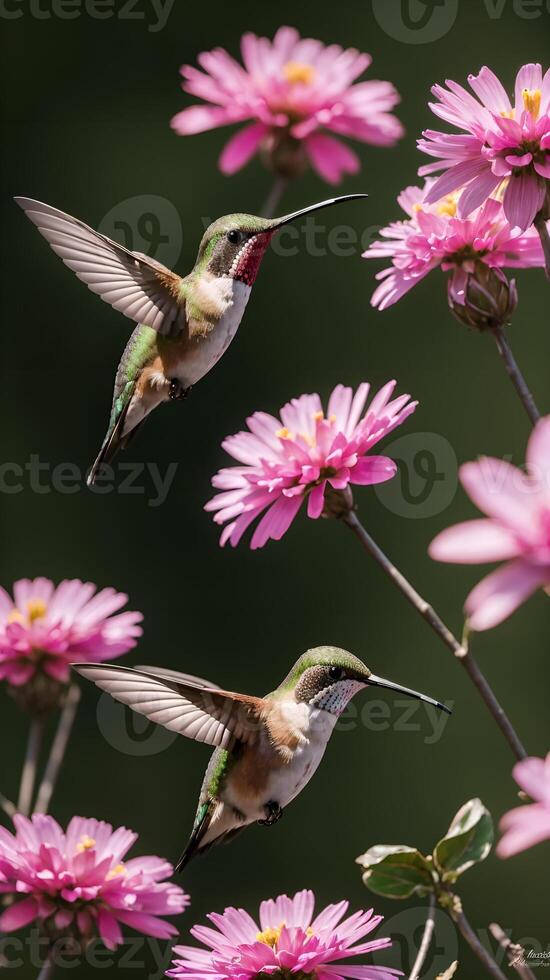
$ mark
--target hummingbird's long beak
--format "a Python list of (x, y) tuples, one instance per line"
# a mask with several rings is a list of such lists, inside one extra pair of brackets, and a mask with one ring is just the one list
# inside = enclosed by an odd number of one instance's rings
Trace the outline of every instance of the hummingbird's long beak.
[(302, 216), (331, 206), (342, 202), (365, 198), (369, 196), (363, 193), (356, 193), (325, 200), (273, 220), (271, 227), (274, 230), (293, 221)]
[(392, 690), (405, 695), (432, 705), (437, 708), (449, 714), (453, 713), (447, 706), (432, 698), (422, 693), (408, 688), (383, 678), (370, 674), (365, 684), (371, 685)]

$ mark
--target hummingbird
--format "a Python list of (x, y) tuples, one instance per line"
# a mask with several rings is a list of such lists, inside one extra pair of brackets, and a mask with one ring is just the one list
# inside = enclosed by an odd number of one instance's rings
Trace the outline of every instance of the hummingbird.
[(214, 221), (203, 234), (193, 270), (184, 278), (143, 253), (131, 251), (77, 219), (44, 203), (23, 197), (14, 199), (64, 262), (89, 288), (116, 309), (137, 323), (124, 350), (116, 372), (111, 412), (106, 436), (87, 479), (88, 485), (93, 485), (102, 464), (110, 462), (118, 450), (124, 448), (152, 410), (163, 402), (184, 399), (196, 383), (209, 372), (226, 351), (238, 329), (262, 259), (275, 232), (282, 227), (309, 213), (346, 201), (365, 198), (367, 194), (352, 194), (322, 201), (278, 218), (267, 218), (241, 213), (227, 215)]
[(263, 698), (227, 691), (201, 678), (171, 670), (152, 667), (129, 668), (112, 664), (74, 663), (73, 668), (115, 699), (167, 729), (215, 747), (202, 784), (194, 825), (189, 841), (176, 867), (180, 872), (192, 857), (222, 842), (228, 842), (253, 822), (269, 827), (280, 819), (284, 809), (307, 785), (320, 763), (337, 720), (355, 694), (366, 687), (386, 688), (425, 702), (451, 714), (449, 708), (428, 696), (373, 674), (361, 660), (345, 650), (330, 645), (307, 650), (298, 660), (277, 689)]

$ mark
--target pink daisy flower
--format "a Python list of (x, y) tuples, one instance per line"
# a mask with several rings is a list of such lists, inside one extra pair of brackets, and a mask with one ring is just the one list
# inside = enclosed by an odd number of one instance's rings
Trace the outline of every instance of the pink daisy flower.
[(14, 817), (15, 835), (0, 827), (0, 892), (13, 898), (13, 903), (0, 916), (0, 931), (9, 934), (36, 920), (50, 936), (71, 936), (85, 941), (98, 934), (108, 948), (113, 949), (122, 942), (121, 924), (148, 935), (167, 940), (178, 933), (177, 927), (163, 920), (160, 916), (180, 914), (189, 903), (189, 898), (180, 887), (163, 880), (174, 872), (168, 861), (153, 856), (132, 858), (124, 862), (124, 856), (137, 839), (137, 835), (123, 827), (115, 830), (105, 822), (79, 817), (72, 817), (65, 833), (53, 817), (36, 813), (29, 819), (19, 814)]
[(326, 416), (318, 394), (303, 395), (285, 405), (278, 418), (258, 411), (247, 420), (249, 431), (230, 436), (222, 444), (223, 448), (241, 464), (220, 470), (212, 479), (213, 486), (221, 491), (206, 504), (205, 510), (215, 512), (214, 522), (226, 525), (219, 541), (222, 546), (228, 541), (235, 547), (251, 523), (263, 513), (251, 539), (251, 549), (263, 547), (269, 539), (278, 540), (285, 534), (306, 499), (308, 517), (316, 519), (322, 515), (328, 492), (345, 490), (349, 484), (370, 485), (385, 482), (394, 476), (397, 468), (394, 461), (385, 456), (367, 455), (374, 445), (405, 421), (418, 405), (406, 394), (391, 399), (396, 382), (391, 380), (378, 392), (364, 410), (370, 387), (367, 383), (360, 384), (354, 396), (351, 388), (337, 385), (330, 397)]
[(432, 203), (464, 186), (459, 202), (459, 216), (466, 217), (499, 188), (503, 189), (504, 212), (511, 226), (527, 229), (544, 206), (550, 174), (550, 70), (543, 76), (540, 64), (525, 64), (516, 76), (514, 105), (496, 75), (488, 67), (483, 67), (477, 76), (469, 75), (468, 81), (477, 99), (456, 82), (447, 80), (447, 88), (435, 84), (431, 92), (440, 100), (429, 105), (434, 113), (467, 134), (451, 134), (430, 130), (425, 131), (418, 145), (422, 151), (437, 158), (437, 162), (421, 167), (418, 173), (425, 175), (444, 170), (430, 190), (427, 201)]
[(313, 976), (320, 980), (337, 980), (347, 978), (358, 980), (388, 980), (401, 975), (400, 971), (382, 966), (348, 965), (337, 962), (343, 958), (367, 954), (391, 946), (391, 938), (384, 938), (361, 943), (362, 939), (377, 928), (383, 917), (373, 914), (373, 910), (356, 912), (342, 921), (349, 906), (347, 900), (328, 906), (314, 918), (314, 892), (305, 889), (290, 898), (285, 895), (260, 903), (259, 924), (243, 909), (227, 908), (222, 914), (211, 913), (208, 917), (215, 927), (195, 926), (190, 930), (192, 936), (209, 948), (176, 945), (174, 965), (167, 975), (176, 978), (191, 977), (195, 980), (250, 980), (262, 974)]
[(497, 854), (502, 858), (507, 858), (550, 838), (550, 752), (544, 759), (533, 757), (522, 760), (514, 766), (513, 775), (519, 787), (536, 802), (515, 808), (504, 815), (500, 823), (500, 828), (504, 835), (497, 846)]
[(382, 310), (391, 306), (436, 268), (452, 272), (449, 288), (450, 299), (455, 302), (464, 302), (467, 277), (475, 272), (477, 263), (482, 263), (492, 269), (544, 266), (544, 256), (541, 244), (534, 228), (523, 234), (517, 228), (513, 229), (507, 220), (500, 202), (491, 197), (468, 218), (459, 218), (457, 210), (458, 195), (454, 194), (435, 204), (429, 203), (434, 180), (428, 180), (423, 189), (412, 186), (405, 189), (398, 198), (399, 204), (409, 217), (403, 221), (398, 221), (381, 230), (381, 239), (374, 241), (362, 257), (390, 259), (392, 265), (378, 273), (376, 277), (380, 282), (371, 299), (371, 304)]
[(302, 38), (293, 27), (280, 27), (272, 41), (247, 32), (242, 38), (241, 50), (244, 67), (220, 47), (197, 57), (203, 72), (189, 65), (182, 66), (183, 90), (212, 105), (194, 105), (178, 113), (172, 121), (172, 126), (179, 135), (188, 135), (230, 124), (253, 120), (230, 139), (223, 150), (219, 164), (224, 173), (231, 174), (240, 169), (260, 150), (267, 154), (275, 170), (289, 174), (301, 169), (307, 160), (325, 181), (338, 184), (344, 174), (358, 172), (361, 162), (352, 150), (328, 132), (378, 146), (392, 146), (403, 134), (403, 127), (391, 112), (400, 97), (391, 83), (379, 81), (354, 82), (370, 65), (372, 58), (353, 49), (345, 50), (335, 44), (326, 47), (320, 41)]
[(471, 629), (484, 630), (501, 623), (538, 589), (550, 587), (550, 415), (537, 423), (529, 439), (527, 450), (527, 473), (502, 460), (487, 457), (462, 466), (459, 472), (461, 482), (474, 503), (487, 514), (487, 518), (464, 522), (441, 532), (430, 545), (429, 554), (439, 561), (462, 563), (480, 563), (509, 560), (506, 564), (481, 581), (468, 596), (465, 606)]
[(142, 613), (136, 612), (114, 613), (127, 603), (128, 596), (108, 587), (96, 593), (96, 585), (78, 580), (65, 580), (57, 587), (48, 579), (40, 577), (34, 580), (22, 579), (14, 584), (12, 597), (0, 586), (0, 677), (15, 687), (23, 686), (36, 675), (42, 673), (57, 681), (64, 682), (68, 681), (70, 661), (86, 659), (96, 661), (118, 657), (136, 645), (136, 640), (143, 632), (138, 624), (142, 619)]

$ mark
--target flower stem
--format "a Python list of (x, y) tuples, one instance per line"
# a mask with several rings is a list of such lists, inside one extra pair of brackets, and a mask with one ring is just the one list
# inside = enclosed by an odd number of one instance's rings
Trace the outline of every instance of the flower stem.
[(42, 739), (43, 725), (43, 720), (34, 718), (31, 722), (27, 746), (27, 750), (22, 772), (20, 786), (18, 802), (17, 807), (19, 812), (26, 816), (30, 814), (31, 810), (36, 774), (39, 753)]
[(38, 792), (35, 812), (44, 813), (48, 810), (62, 764), (76, 714), (80, 698), (80, 689), (78, 685), (72, 684), (67, 693), (43, 778)]
[(420, 980), (421, 972), (425, 962), (432, 940), (435, 927), (435, 906), (436, 898), (433, 892), (430, 895), (427, 916), (421, 943), (410, 975), (409, 980)]
[(288, 186), (288, 178), (277, 176), (265, 201), (261, 213), (264, 218), (269, 218), (273, 217)]
[(502, 948), (506, 954), (509, 964), (517, 973), (521, 980), (535, 980), (535, 976), (525, 961), (525, 956), (523, 948), (518, 944), (513, 943), (511, 939), (506, 935), (500, 925), (496, 923), (492, 923), (489, 928), (491, 933)]
[(528, 416), (532, 424), (535, 425), (541, 417), (532, 395), (514, 357), (507, 337), (504, 328), (499, 325), (495, 325), (491, 329), (495, 339), (499, 353), (504, 363), (507, 372), (514, 386)]
[(547, 223), (541, 210), (534, 219), (534, 225), (539, 235), (545, 258), (545, 269), (547, 278), (550, 279), (550, 237)]
[(2, 793), (0, 793), (0, 806), (4, 811), (8, 817), (12, 818), (17, 811), (17, 809), (14, 803)]
[(44, 963), (37, 977), (37, 980), (49, 980), (53, 975), (55, 967), (55, 963), (51, 953), (50, 954), (47, 959)]
[(421, 615), (436, 634), (451, 651), (466, 671), (479, 692), (491, 714), (518, 760), (526, 758), (527, 754), (510, 721), (497, 699), (488, 682), (470, 653), (467, 646), (459, 642), (432, 607), (413, 587), (378, 546), (368, 533), (353, 510), (349, 510), (342, 518), (344, 522), (355, 534), (365, 549), (377, 562), (417, 612)]
[(488, 973), (496, 980), (507, 980), (506, 976), (500, 969), (496, 962), (490, 954), (481, 943), (465, 916), (461, 909), (453, 912), (452, 917), (462, 935), (474, 953), (482, 963)]

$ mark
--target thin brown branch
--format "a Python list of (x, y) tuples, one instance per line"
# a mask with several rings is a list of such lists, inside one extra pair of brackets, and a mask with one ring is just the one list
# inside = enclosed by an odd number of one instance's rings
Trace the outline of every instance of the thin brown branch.
[(529, 967), (526, 962), (524, 948), (519, 944), (513, 943), (509, 936), (504, 932), (500, 925), (496, 923), (492, 923), (489, 927), (491, 934), (499, 944), (505, 953), (509, 964), (516, 972), (522, 980), (537, 980)]
[(453, 654), (468, 674), (478, 691), (513, 752), (518, 760), (526, 758), (527, 754), (508, 717), (500, 704), (487, 680), (465, 645), (460, 643), (448, 628), (433, 608), (413, 587), (379, 547), (366, 530), (353, 510), (349, 510), (342, 518), (344, 522), (355, 534), (365, 549), (377, 562), (385, 573), (397, 587), (408, 601)]
[(421, 974), (433, 937), (435, 926), (435, 908), (436, 898), (433, 892), (430, 895), (426, 921), (420, 946), (410, 975), (409, 980), (420, 980)]
[(482, 944), (466, 918), (462, 910), (457, 910), (453, 912), (452, 917), (461, 933), (473, 952), (478, 958), (483, 965), (486, 971), (496, 980), (507, 980), (507, 978), (491, 955)]
[(504, 328), (499, 325), (495, 325), (491, 330), (496, 342), (497, 348), (505, 366), (507, 373), (513, 384), (523, 406), (532, 424), (535, 425), (541, 417), (532, 394), (516, 361)]
[(281, 176), (277, 176), (267, 197), (261, 212), (261, 215), (265, 218), (271, 218), (275, 216), (275, 213), (288, 186), (288, 179)]
[(44, 775), (39, 789), (35, 808), (35, 812), (44, 813), (48, 810), (51, 799), (64, 758), (80, 699), (80, 687), (76, 684), (72, 684), (69, 689), (62, 709), (56, 733), (54, 737)]
[(17, 807), (19, 812), (27, 816), (31, 813), (38, 759), (41, 745), (43, 729), (43, 720), (35, 718), (31, 721), (30, 726), (25, 761), (23, 767), (21, 778), (18, 802)]
[(534, 225), (539, 235), (544, 254), (545, 262), (545, 269), (547, 278), (550, 279), (550, 235), (548, 229), (548, 224), (544, 217), (542, 212), (539, 212), (534, 220)]

